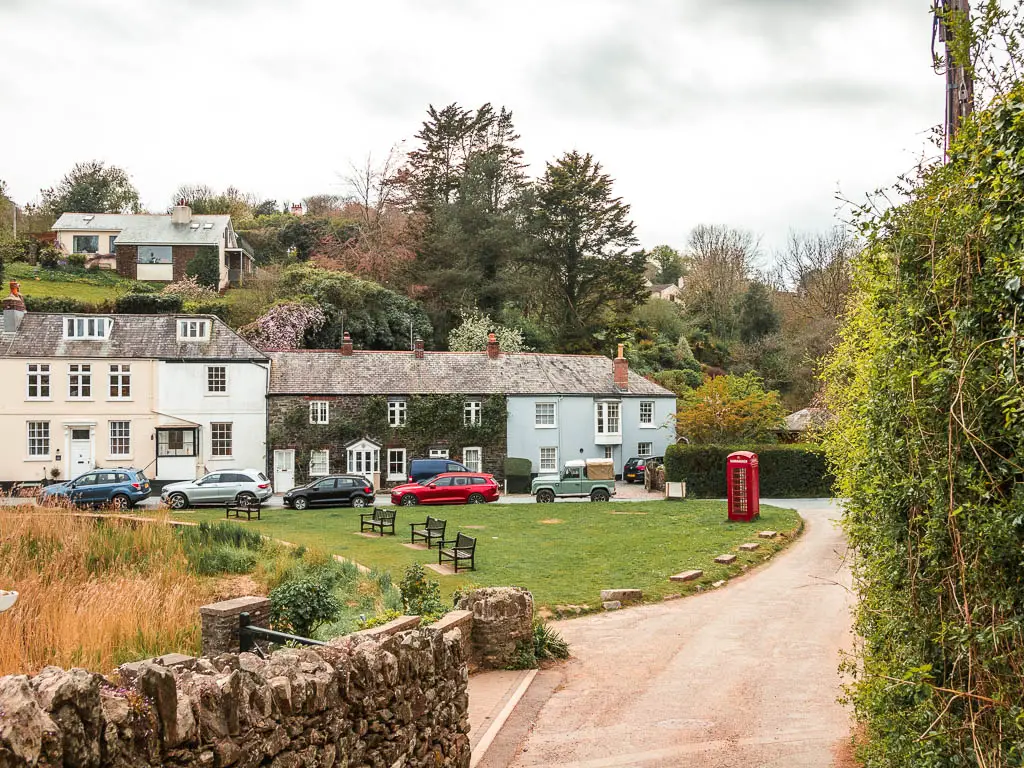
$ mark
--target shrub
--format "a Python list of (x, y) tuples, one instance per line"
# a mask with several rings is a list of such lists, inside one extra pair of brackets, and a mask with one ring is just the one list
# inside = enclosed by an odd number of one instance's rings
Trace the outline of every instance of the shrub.
[(215, 300), (193, 301), (189, 300), (183, 302), (182, 311), (187, 314), (206, 315), (214, 315), (227, 322), (230, 310), (226, 302)]
[(696, 442), (709, 444), (741, 441), (772, 442), (775, 431), (783, 426), (785, 413), (777, 392), (765, 390), (762, 382), (755, 374), (749, 373), (743, 376), (721, 376), (710, 378), (693, 391), (680, 393), (676, 417), (678, 434)]
[(738, 450), (751, 450), (759, 456), (760, 496), (779, 498), (807, 498), (831, 496), (834, 479), (828, 469), (824, 452), (819, 446), (804, 444), (725, 446), (676, 444), (668, 447), (665, 458), (666, 480), (675, 482), (686, 481), (687, 495), (696, 498), (724, 498), (727, 494), (725, 469), (727, 455)]
[(150, 283), (142, 281), (135, 281), (128, 287), (128, 293), (135, 294), (156, 294), (161, 292), (161, 289)]
[(384, 625), (400, 617), (400, 612), (395, 610), (389, 610), (367, 619), (360, 619), (358, 625), (360, 629), (368, 629)]
[(46, 246), (39, 251), (38, 262), (42, 267), (50, 269), (55, 269), (59, 267), (63, 256), (62, 252), (51, 246)]
[(220, 283), (220, 272), (218, 252), (215, 247), (204, 246), (199, 249), (197, 255), (191, 259), (186, 267), (186, 276), (194, 279), (201, 285), (214, 290), (218, 290)]
[(504, 460), (504, 472), (507, 483), (507, 489), (508, 493), (529, 493), (531, 485), (532, 462), (528, 459), (509, 457)]
[(559, 633), (542, 620), (535, 620), (533, 627), (533, 645), (534, 655), (537, 660), (556, 659), (567, 659), (570, 654), (569, 646)]
[(27, 311), (45, 313), (59, 313), (92, 314), (104, 311), (108, 308), (104, 305), (98, 305), (71, 298), (61, 297), (38, 297), (26, 295), (24, 299)]
[(435, 620), (445, 614), (447, 610), (442, 602), (440, 595), (440, 584), (436, 581), (427, 579), (422, 565), (417, 562), (407, 568), (400, 584), (404, 608), (407, 614), (422, 616), (425, 623)]
[(182, 312), (182, 300), (179, 296), (171, 295), (140, 293), (129, 293), (117, 298), (115, 305), (116, 312), (127, 314), (170, 314)]
[(537, 658), (535, 654), (533, 642), (525, 641), (517, 641), (514, 653), (505, 668), (509, 670), (520, 670), (533, 669), (537, 667)]
[(215, 290), (199, 282), (195, 276), (187, 276), (181, 280), (169, 284), (164, 287), (161, 293), (165, 295), (176, 295), (181, 297), (183, 301), (191, 300), (194, 301), (216, 298), (217, 294)]
[(70, 267), (77, 269), (84, 269), (85, 266), (86, 258), (84, 254), (70, 254), (67, 260)]
[(331, 585), (323, 578), (310, 577), (299, 580), (284, 583), (272, 590), (269, 596), (271, 603), (271, 623), (279, 630), (309, 638), (315, 630), (322, 625), (335, 619), (341, 611), (341, 605), (333, 593)]

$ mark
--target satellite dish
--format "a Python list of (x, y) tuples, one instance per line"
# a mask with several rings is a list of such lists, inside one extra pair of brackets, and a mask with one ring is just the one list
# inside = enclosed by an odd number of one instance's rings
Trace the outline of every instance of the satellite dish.
[(0, 612), (3, 612), (11, 608), (17, 600), (19, 592), (14, 591), (0, 590)]

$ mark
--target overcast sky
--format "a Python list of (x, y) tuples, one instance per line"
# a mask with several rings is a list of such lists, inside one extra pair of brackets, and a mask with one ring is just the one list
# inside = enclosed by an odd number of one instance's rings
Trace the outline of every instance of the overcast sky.
[(857, 200), (934, 153), (929, 134), (943, 112), (943, 80), (930, 70), (930, 0), (516, 0), (384, 0), (356, 3), (333, 0), (0, 0), (0, 175), (19, 202), (31, 201), (80, 160), (98, 159), (127, 169), (148, 209), (164, 210), (180, 183), (203, 183), (219, 189), (230, 184), (280, 202), (343, 189), (339, 176), (369, 153), (379, 156), (417, 131), (429, 104), (476, 107), (488, 101), (511, 109), (533, 175), (566, 150), (590, 151), (616, 181), (616, 191), (629, 204), (643, 245), (682, 244), (696, 223), (726, 223), (762, 233), (767, 251), (781, 244), (790, 229), (820, 229), (836, 223), (837, 193)]

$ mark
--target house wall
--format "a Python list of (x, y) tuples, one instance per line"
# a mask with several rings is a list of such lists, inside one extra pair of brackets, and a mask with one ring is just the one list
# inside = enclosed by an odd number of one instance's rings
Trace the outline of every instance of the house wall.
[(109, 248), (109, 237), (118, 235), (121, 230), (107, 230), (86, 229), (82, 230), (63, 230), (56, 233), (59, 247), (67, 253), (74, 253), (74, 240), (75, 236), (99, 236), (99, 249), (96, 253), (103, 254), (107, 254), (111, 252)]
[(137, 246), (131, 245), (116, 245), (116, 268), (117, 272), (120, 276), (132, 279), (137, 279), (138, 269), (138, 250)]

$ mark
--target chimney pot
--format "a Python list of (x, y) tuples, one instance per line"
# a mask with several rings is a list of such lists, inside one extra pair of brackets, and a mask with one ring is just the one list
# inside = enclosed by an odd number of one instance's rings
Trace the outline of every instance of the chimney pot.
[(424, 343), (422, 339), (417, 338), (414, 342), (414, 355), (416, 359), (424, 359)]
[(614, 386), (620, 390), (629, 390), (629, 365), (624, 356), (624, 345), (619, 343), (617, 356), (613, 362), (613, 378)]
[(487, 354), (489, 359), (498, 359), (500, 355), (500, 347), (495, 334), (493, 332), (488, 334), (487, 347)]
[(344, 356), (351, 356), (353, 352), (353, 347), (349, 332), (345, 332), (343, 335), (343, 340), (342, 344), (341, 353)]

